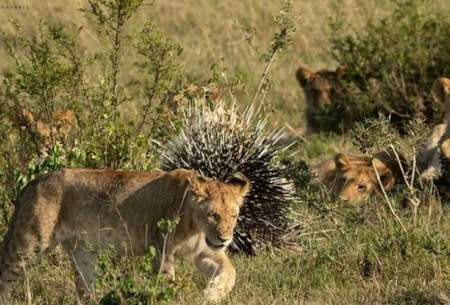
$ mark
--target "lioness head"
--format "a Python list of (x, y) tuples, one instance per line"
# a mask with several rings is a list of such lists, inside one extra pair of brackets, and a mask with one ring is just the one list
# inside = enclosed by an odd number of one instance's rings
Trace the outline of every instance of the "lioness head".
[(193, 213), (193, 222), (204, 232), (207, 245), (214, 250), (220, 250), (225, 248), (233, 241), (233, 232), (237, 222), (239, 211), (250, 188), (250, 183), (246, 177), (238, 173), (227, 179), (225, 183), (200, 176), (196, 176), (190, 179), (191, 191), (191, 198), (190, 202)]
[(436, 102), (441, 103), (445, 105), (445, 110), (446, 112), (450, 111), (450, 79), (444, 77), (440, 77), (442, 78), (439, 78), (434, 82), (433, 87), (431, 90), (432, 95)]
[(77, 121), (75, 113), (69, 110), (65, 111), (66, 110), (55, 111), (51, 116), (52, 123), (45, 122), (44, 120), (35, 118), (32, 112), (24, 108), (19, 108), (12, 117), (14, 125), (29, 135), (35, 143), (41, 155), (45, 155), (52, 144), (52, 136), (53, 136), (64, 145), (69, 138), (74, 136), (74, 132), (77, 126)]
[(320, 70), (315, 72), (310, 69), (302, 66), (297, 69), (296, 77), (300, 85), (303, 89), (307, 98), (308, 102), (317, 107), (324, 105), (331, 104), (333, 99), (333, 95), (338, 85), (338, 80), (341, 78), (345, 71), (345, 67), (342, 66), (337, 68), (335, 71), (329, 70)]
[(385, 190), (389, 190), (394, 184), (396, 180), (392, 170), (389, 166), (379, 159), (375, 158), (372, 165), (371, 161), (364, 157), (339, 154), (335, 157), (336, 169), (335, 192), (341, 199), (356, 202), (366, 200), (373, 193), (379, 190), (379, 185), (374, 167), (375, 167), (380, 177), (381, 183)]
[(434, 83), (432, 89), (432, 95), (436, 102), (443, 104), (443, 108), (446, 115), (446, 122), (450, 124), (450, 79), (446, 78), (438, 78)]
[(367, 157), (363, 156), (343, 154), (337, 154), (333, 160), (330, 160), (317, 167), (316, 174), (323, 183), (328, 186), (335, 196), (343, 200), (351, 202), (360, 202), (368, 199), (371, 194), (380, 191), (380, 187), (375, 170), (375, 168), (380, 178), (381, 184), (385, 190), (391, 189), (396, 181), (400, 171), (399, 166), (395, 159), (385, 152), (380, 152), (375, 155), (373, 161)]

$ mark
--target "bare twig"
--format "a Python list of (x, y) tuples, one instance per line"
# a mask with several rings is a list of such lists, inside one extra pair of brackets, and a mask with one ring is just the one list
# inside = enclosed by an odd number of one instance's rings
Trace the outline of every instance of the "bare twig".
[(377, 179), (378, 182), (383, 194), (384, 198), (388, 205), (393, 215), (399, 223), (403, 231), (406, 232), (406, 230), (400, 218), (396, 213), (387, 194), (383, 185), (378, 171), (375, 165), (372, 160), (372, 166), (374, 169)]
[[(255, 104), (260, 93), (266, 80), (271, 66), (275, 59), (277, 54), (278, 54), (279, 50), (275, 50), (272, 54), (270, 58), (267, 62), (260, 80), (256, 91), (251, 103), (251, 106)], [(261, 101), (256, 109), (257, 109), (257, 114), (260, 111), (263, 103), (263, 99)]]

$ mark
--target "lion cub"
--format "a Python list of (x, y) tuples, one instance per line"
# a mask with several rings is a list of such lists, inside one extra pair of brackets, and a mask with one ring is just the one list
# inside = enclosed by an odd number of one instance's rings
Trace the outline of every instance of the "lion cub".
[[(9, 230), (4, 239), (0, 254), (0, 295), (5, 294), (9, 287), (21, 274), (20, 262), (35, 253), (46, 254), (60, 243), (71, 259), (76, 276), (76, 284), (79, 295), (84, 298), (89, 297), (95, 282), (95, 272), (96, 260), (100, 250), (113, 245), (120, 255), (144, 255), (150, 246), (154, 246), (157, 253), (153, 268), (169, 278), (175, 278), (175, 257), (189, 257), (199, 270), (210, 279), (204, 296), (210, 301), (218, 301), (227, 295), (234, 286), (236, 273), (225, 252), (226, 247), (231, 243), (240, 208), (250, 187), (249, 181), (242, 174), (235, 174), (224, 183), (200, 176), (192, 171), (180, 169), (169, 172), (124, 172), (105, 170), (75, 169), (65, 169), (41, 177), (29, 183), (20, 195)], [(175, 231), (168, 235), (158, 229), (158, 222), (163, 219), (177, 221)]]

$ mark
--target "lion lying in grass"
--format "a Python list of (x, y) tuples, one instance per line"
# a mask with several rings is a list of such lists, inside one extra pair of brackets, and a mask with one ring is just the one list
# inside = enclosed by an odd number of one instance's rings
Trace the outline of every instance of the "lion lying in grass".
[(357, 203), (368, 199), (370, 195), (381, 191), (377, 176), (377, 172), (382, 185), (385, 190), (390, 190), (401, 177), (401, 171), (399, 165), (394, 156), (384, 151), (375, 154), (372, 161), (366, 156), (342, 154), (337, 154), (334, 159), (328, 160), (318, 165), (313, 167), (312, 172), (313, 176), (327, 187), (334, 195), (342, 200)]
[[(81, 297), (89, 297), (95, 282), (96, 260), (100, 250), (112, 245), (119, 255), (144, 255), (150, 246), (157, 248), (154, 268), (169, 278), (175, 278), (175, 258), (179, 256), (191, 258), (199, 270), (210, 279), (205, 295), (208, 301), (218, 301), (227, 295), (234, 287), (236, 272), (224, 251), (231, 242), (240, 208), (249, 189), (249, 181), (238, 173), (223, 183), (200, 176), (191, 171), (181, 169), (168, 172), (124, 172), (104, 170), (76, 169), (66, 169), (43, 176), (29, 183), (19, 198), (9, 230), (4, 239), (0, 254), (0, 295), (5, 294), (13, 282), (17, 280), (22, 271), (20, 263), (34, 253), (47, 254), (60, 243), (71, 259), (76, 273), (76, 286)], [(177, 223), (175, 230), (169, 234), (160, 231), (158, 222), (164, 219)]]

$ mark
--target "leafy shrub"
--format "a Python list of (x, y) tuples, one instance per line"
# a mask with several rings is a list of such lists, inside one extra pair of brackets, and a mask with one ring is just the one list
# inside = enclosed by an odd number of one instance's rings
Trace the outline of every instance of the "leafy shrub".
[[(147, 168), (152, 166), (149, 139), (164, 136), (162, 121), (159, 117), (174, 117), (173, 113), (168, 104), (171, 92), (176, 91), (182, 82), (182, 72), (176, 61), (182, 50), (180, 46), (168, 37), (155, 25), (149, 21), (140, 28), (137, 33), (127, 33), (124, 28), (127, 22), (143, 1), (128, 1), (91, 1), (92, 9), (86, 13), (96, 26), (100, 40), (106, 42), (101, 50), (85, 50), (78, 42), (77, 36), (66, 29), (63, 25), (41, 22), (37, 36), (30, 38), (23, 34), (18, 25), (16, 37), (4, 36), (9, 52), (15, 63), (14, 71), (5, 75), (2, 93), (3, 104), (10, 114), (5, 120), (14, 121), (14, 114), (21, 109), (27, 109), (37, 121), (47, 124), (52, 131), (55, 124), (54, 113), (59, 110), (74, 112), (77, 119), (77, 134), (71, 143), (64, 143), (63, 148), (68, 156), (78, 161), (74, 165), (100, 168), (105, 167), (120, 168)], [(123, 61), (124, 55), (129, 53), (137, 55), (127, 57), (135, 60), (131, 64), (141, 72), (133, 77), (124, 76), (127, 67)], [(25, 137), (21, 133), (19, 142), (34, 136), (25, 130)], [(52, 134), (50, 146), (56, 146), (58, 136)], [(124, 109), (137, 114), (127, 117)], [(30, 151), (28, 161), (37, 152)], [(74, 158), (73, 152), (78, 153), (78, 158)]]
[(119, 264), (121, 268), (118, 268), (114, 251), (104, 251), (99, 257), (97, 265), (97, 272), (98, 274), (96, 286), (96, 294), (101, 296), (98, 304), (103, 305), (144, 305), (161, 304), (174, 298), (177, 288), (173, 283), (167, 282), (162, 275), (153, 275), (152, 263), (155, 255), (155, 249), (151, 247), (146, 255), (140, 259), (131, 261), (130, 260), (122, 259)]
[[(438, 77), (450, 75), (450, 18), (435, 9), (430, 1), (411, 0), (397, 3), (392, 13), (386, 17), (376, 20), (369, 20), (362, 32), (348, 34), (345, 30), (347, 24), (336, 19), (331, 25), (331, 52), (338, 64), (346, 67), (346, 71), (341, 82), (345, 94), (318, 117), (332, 116), (328, 120), (335, 124), (343, 121), (344, 128), (350, 128), (354, 121), (361, 121), (366, 117), (377, 116), (379, 112), (390, 115), (393, 125), (403, 131), (407, 121), (416, 118), (424, 119), (427, 123), (435, 122), (442, 117), (441, 105), (434, 104), (430, 92), (433, 83)], [(329, 127), (331, 122), (326, 122)], [(340, 114), (337, 118), (334, 114)]]
[[(2, 38), (14, 64), (13, 68), (2, 75), (2, 85), (0, 89), (0, 135), (4, 140), (0, 149), (0, 169), (2, 176), (0, 196), (4, 210), (10, 210), (17, 192), (28, 180), (50, 169), (48, 165), (56, 156), (60, 163), (55, 169), (65, 167), (117, 168), (143, 170), (153, 168), (156, 164), (150, 139), (162, 140), (166, 135), (168, 126), (163, 118), (176, 122), (176, 107), (170, 104), (172, 97), (182, 86), (184, 77), (177, 60), (182, 51), (181, 47), (150, 21), (138, 27), (136, 32), (126, 31), (125, 26), (139, 7), (143, 4), (142, 0), (101, 0), (90, 2), (91, 9), (85, 11), (86, 16), (97, 29), (98, 39), (104, 43), (100, 50), (86, 50), (78, 41), (79, 31), (72, 31), (63, 25), (40, 21), (36, 36), (31, 37), (23, 33), (19, 25), (15, 24), (16, 33), (12, 35), (3, 34)], [(69, 112), (76, 118), (72, 126), (59, 126), (56, 117), (58, 113)], [(141, 72), (125, 76), (129, 64)], [(62, 128), (70, 129), (71, 136), (66, 139), (62, 134)], [(123, 61), (124, 55), (130, 53), (136, 56), (128, 56), (131, 63)]]

